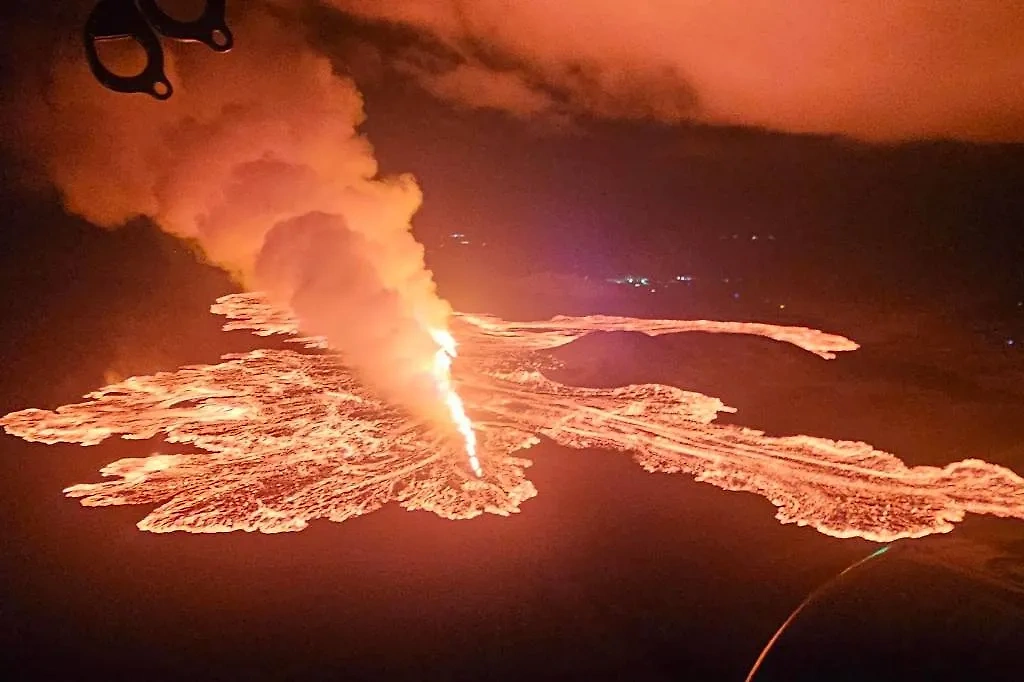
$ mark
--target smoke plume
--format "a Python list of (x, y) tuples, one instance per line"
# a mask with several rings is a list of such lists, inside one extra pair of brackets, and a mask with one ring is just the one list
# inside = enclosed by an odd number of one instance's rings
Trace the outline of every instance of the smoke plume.
[(230, 20), (239, 47), (223, 56), (196, 45), (165, 45), (172, 53), (168, 71), (177, 93), (167, 102), (105, 91), (92, 77), (72, 31), (81, 26), (92, 2), (85, 2), (82, 15), (66, 21), (69, 38), (50, 51), (37, 47), (54, 43), (47, 24), (38, 25), (18, 56), (26, 65), (42, 58), (48, 74), (28, 72), (2, 107), (6, 149), (40, 170), (60, 191), (68, 210), (102, 226), (115, 227), (138, 216), (148, 216), (164, 230), (195, 243), (205, 258), (233, 273), (244, 287), (266, 291), (276, 303), (294, 307), (307, 334), (324, 335), (380, 394), (431, 417), (445, 409), (430, 374), (437, 348), (429, 330), (446, 329), (450, 307), (437, 295), (431, 273), (424, 267), (423, 250), (410, 233), (410, 221), (422, 198), (413, 177), (380, 178), (371, 146), (356, 130), (363, 119), (362, 99), (351, 81), (334, 73), (328, 60), (307, 46), (301, 22), (290, 22), (284, 9), (250, 2)]
[(393, 67), (410, 74), (433, 95), (473, 108), (500, 109), (516, 115), (579, 116), (754, 126), (795, 133), (839, 134), (872, 141), (943, 138), (991, 141), (1024, 141), (1024, 4), (1017, 0), (852, 0), (841, 2), (786, 2), (775, 0), (648, 0), (640, 3), (621, 0), (393, 0), (320, 0), (360, 19), (410, 27), (421, 33), (421, 45), (397, 52), (389, 47)]

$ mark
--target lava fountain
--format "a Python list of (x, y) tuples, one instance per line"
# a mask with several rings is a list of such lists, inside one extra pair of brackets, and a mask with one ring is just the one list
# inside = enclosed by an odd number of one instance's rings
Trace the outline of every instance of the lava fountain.
[[(857, 537), (884, 543), (949, 531), (969, 513), (1024, 519), (1024, 478), (1012, 470), (974, 458), (938, 466), (912, 466), (864, 442), (838, 441), (807, 435), (773, 436), (737, 425), (715, 423), (718, 413), (737, 411), (714, 397), (659, 383), (588, 389), (550, 380), (543, 372), (557, 364), (550, 351), (595, 332), (632, 332), (653, 336), (691, 332), (756, 335), (796, 346), (827, 361), (859, 347), (850, 339), (808, 328), (737, 322), (654, 320), (607, 316), (557, 317), (547, 321), (511, 322), (485, 315), (454, 315), (450, 328), (436, 320), (421, 325), (433, 353), (433, 399), (440, 393), (449, 412), (426, 420), (368, 386), (324, 336), (302, 336), (300, 317), (258, 294), (223, 296), (210, 310), (227, 318), (224, 330), (247, 330), (259, 336), (286, 335), (297, 348), (263, 348), (225, 356), (221, 362), (126, 379), (89, 393), (83, 401), (52, 410), (27, 409), (0, 417), (0, 427), (27, 441), (95, 445), (113, 436), (142, 441), (159, 437), (170, 446), (113, 462), (102, 468), (103, 481), (69, 486), (64, 492), (87, 506), (156, 505), (137, 527), (152, 532), (298, 531), (315, 518), (341, 522), (393, 504), (451, 519), (513, 514), (538, 492), (525, 473), (532, 462), (518, 455), (544, 438), (560, 446), (585, 452), (597, 449), (627, 454), (646, 471), (690, 475), (697, 481), (726, 490), (756, 493), (773, 503), (779, 522), (807, 526), (835, 538)], [(438, 417), (455, 424), (464, 441), (464, 454), (452, 447), (452, 428), (438, 425)], [(458, 381), (453, 380), (454, 334), (460, 339)], [(476, 477), (465, 475), (466, 456)]]
[(477, 440), (471, 421), (466, 413), (463, 401), (455, 389), (451, 374), (452, 364), (457, 355), (457, 344), (450, 332), (432, 328), (431, 335), (439, 347), (434, 358), (433, 374), (440, 392), (453, 422), (464, 441), (465, 449), (470, 467), (478, 479), (484, 475), (477, 454)]

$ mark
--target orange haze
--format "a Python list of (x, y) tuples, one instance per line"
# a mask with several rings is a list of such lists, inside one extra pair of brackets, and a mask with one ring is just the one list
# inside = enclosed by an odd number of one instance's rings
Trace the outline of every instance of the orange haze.
[[(231, 21), (239, 46), (224, 56), (198, 46), (165, 44), (171, 52), (169, 74), (177, 89), (169, 102), (105, 91), (94, 80), (74, 36), (93, 2), (76, 3), (83, 16), (67, 20), (68, 39), (47, 56), (50, 81), (25, 79), (18, 96), (0, 106), (7, 147), (57, 185), (69, 210), (103, 226), (115, 227), (144, 214), (168, 232), (193, 241), (209, 261), (233, 273), (244, 287), (264, 290), (279, 304), (295, 309), (308, 333), (326, 336), (379, 392), (431, 416), (446, 415), (449, 396), (441, 394), (434, 372), (438, 346), (433, 335), (446, 329), (451, 308), (437, 295), (431, 273), (424, 266), (423, 249), (410, 232), (410, 220), (421, 203), (421, 192), (412, 176), (380, 178), (371, 145), (356, 130), (364, 118), (362, 98), (351, 81), (334, 73), (328, 59), (308, 46), (302, 24), (268, 10), (264, 3), (248, 3)], [(24, 34), (38, 38), (21, 56), (27, 65), (47, 42), (28, 25)]]
[(441, 44), (444, 59), (424, 59), (420, 52), (409, 51), (400, 65), (436, 96), (476, 108), (504, 109), (518, 116), (592, 114), (604, 117), (758, 126), (787, 132), (839, 134), (867, 140), (888, 141), (936, 137), (992, 141), (1024, 141), (1024, 4), (1018, 0), (853, 0), (838, 2), (805, 2), (778, 0), (649, 0), (640, 3), (620, 0), (393, 0), (321, 0), (358, 16), (415, 27)]

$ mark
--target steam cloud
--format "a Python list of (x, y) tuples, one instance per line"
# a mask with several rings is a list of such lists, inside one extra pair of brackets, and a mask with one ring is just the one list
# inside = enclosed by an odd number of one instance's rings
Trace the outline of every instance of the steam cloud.
[[(267, 290), (275, 303), (296, 309), (307, 332), (328, 337), (385, 397), (438, 406), (429, 372), (435, 347), (428, 328), (444, 328), (451, 310), (439, 297), (408, 224), (422, 197), (412, 177), (380, 179), (370, 144), (356, 131), (364, 116), (360, 94), (304, 38), (302, 21), (290, 21), (305, 4), (280, 0), (244, 3), (244, 12), (230, 18), (244, 48), (223, 57), (193, 46), (174, 50), (168, 67), (178, 93), (168, 103), (104, 92), (88, 72), (76, 37), (93, 0), (36, 9), (46, 20), (19, 28), (0, 49), (5, 72), (16, 64), (23, 72), (2, 74), (10, 96), (0, 102), (3, 147), (37, 169), (60, 189), (69, 210), (103, 226), (117, 226), (139, 215), (149, 216), (166, 231), (194, 241), (209, 260), (234, 273), (244, 286)], [(938, 3), (921, 0), (903, 2), (795, 3), (737, 0), (712, 3), (653, 0), (641, 6), (616, 0), (580, 2), (469, 0), (318, 0), (360, 18), (414, 28), (422, 40), (391, 51), (390, 63), (439, 97), (475, 108), (503, 109), (521, 117), (593, 115), (604, 117), (751, 125), (796, 132), (837, 133), (875, 140), (939, 137), (1024, 141), (1024, 5), (1014, 0)], [(67, 40), (54, 40), (53, 27), (67, 28)]]
[[(93, 80), (76, 40), (67, 40), (67, 50), (49, 56), (45, 93), (27, 94), (2, 106), (8, 148), (37, 167), (60, 189), (68, 209), (99, 225), (113, 227), (145, 214), (166, 231), (194, 242), (208, 260), (232, 272), (244, 287), (266, 290), (274, 301), (296, 310), (307, 333), (325, 336), (379, 393), (431, 417), (444, 409), (430, 375), (436, 346), (428, 329), (446, 329), (450, 307), (437, 296), (431, 273), (424, 267), (423, 250), (410, 233), (410, 221), (422, 198), (413, 177), (380, 178), (371, 146), (356, 130), (363, 119), (362, 99), (352, 82), (334, 73), (328, 59), (308, 47), (301, 22), (289, 22), (285, 9), (247, 2), (243, 16), (229, 18), (243, 48), (222, 56), (195, 46), (174, 47), (168, 72), (178, 91), (168, 102), (106, 92)], [(84, 2), (79, 31), (92, 2)]]
[(471, 107), (505, 110), (520, 117), (594, 115), (602, 117), (755, 126), (796, 133), (840, 134), (871, 141), (942, 138), (994, 141), (1024, 141), (1024, 4), (1016, 0), (900, 0), (853, 0), (846, 2), (781, 2), (774, 0), (649, 0), (639, 3), (622, 0), (515, 0), (320, 0), (357, 17), (415, 28), (428, 40), (391, 56), (393, 66), (413, 75), (423, 87), (439, 97)]

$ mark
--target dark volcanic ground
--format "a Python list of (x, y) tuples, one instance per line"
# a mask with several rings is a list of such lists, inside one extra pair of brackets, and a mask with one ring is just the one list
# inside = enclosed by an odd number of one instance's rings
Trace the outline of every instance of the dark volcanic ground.
[[(0, 663), (7, 679), (284, 680), (346, 679), (473, 680), (551, 679), (742, 680), (764, 643), (807, 593), (879, 546), (779, 525), (767, 500), (695, 483), (684, 476), (650, 475), (618, 453), (568, 451), (546, 444), (530, 452), (538, 494), (517, 517), (454, 522), (392, 508), (344, 524), (316, 523), (302, 533), (280, 535), (156, 536), (135, 530), (142, 508), (85, 509), (60, 494), (68, 484), (94, 480), (101, 465), (143, 451), (144, 444), (120, 442), (93, 448), (36, 445), (0, 437), (0, 508), (4, 522), (0, 588)], [(831, 362), (767, 340), (694, 334), (658, 339), (601, 334), (558, 352), (567, 365), (557, 378), (592, 385), (655, 380), (717, 395), (740, 411), (722, 418), (769, 431), (866, 440), (913, 463), (943, 463), (974, 455), (1024, 472), (1024, 395), (1021, 358), (951, 320), (912, 308), (865, 315), (871, 304), (851, 302), (793, 319), (854, 337), (865, 347)], [(46, 239), (72, 246), (54, 253), (22, 244), (8, 250), (3, 271), (0, 411), (60, 405), (101, 384), (106, 373), (128, 375), (210, 360), (254, 344), (247, 334), (222, 334), (206, 306), (231, 285), (172, 241), (141, 227), (110, 234), (63, 220)], [(973, 517), (950, 535), (902, 544), (840, 580), (803, 613), (768, 658), (758, 680), (1017, 680), (1024, 627), (1024, 523)], [(445, 292), (459, 305), (506, 315), (514, 300), (519, 315), (592, 312), (739, 319), (754, 312), (662, 297), (656, 304), (613, 293), (528, 299), (505, 282), (486, 308), (487, 287), (469, 293), (451, 282)]]

